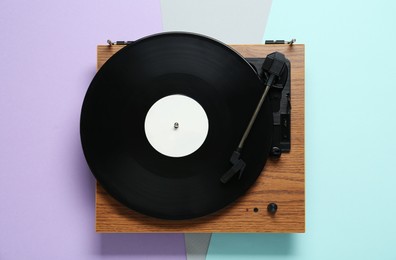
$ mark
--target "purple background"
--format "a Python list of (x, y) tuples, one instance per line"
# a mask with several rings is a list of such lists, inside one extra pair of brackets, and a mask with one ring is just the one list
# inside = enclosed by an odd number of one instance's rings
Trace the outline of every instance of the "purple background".
[(103, 43), (108, 39), (117, 40), (131, 40), (150, 34), (162, 31), (160, 7), (160, 0), (130, 1), (66, 1), (17, 1), (1, 0), (0, 5), (0, 259), (139, 259), (185, 259), (183, 234), (96, 234), (94, 224), (94, 181), (83, 157), (79, 136), (79, 120), (81, 104), (86, 90), (95, 72), (96, 64), (96, 45)]

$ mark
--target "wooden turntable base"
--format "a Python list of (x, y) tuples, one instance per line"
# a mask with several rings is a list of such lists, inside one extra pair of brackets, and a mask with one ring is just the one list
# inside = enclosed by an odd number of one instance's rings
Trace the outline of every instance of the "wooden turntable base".
[[(305, 185), (304, 140), (304, 103), (305, 67), (304, 61), (305, 49), (303, 44), (285, 45), (269, 44), (261, 45), (229, 45), (245, 57), (255, 57), (264, 58), (267, 54), (277, 51), (284, 53), (291, 63), (291, 152), (282, 154), (279, 160), (269, 157), (264, 170), (256, 182), (245, 195), (223, 209), (210, 215), (190, 220), (162, 220), (143, 215), (127, 208), (114, 199), (97, 183), (96, 190), (96, 231), (109, 233), (120, 232), (182, 232), (186, 233), (223, 232), (267, 232), (286, 233), (305, 232)], [(97, 49), (97, 69), (101, 67), (105, 61), (124, 46), (120, 45), (99, 45)], [(278, 209), (274, 215), (267, 212), (267, 205), (272, 202), (277, 203)]]

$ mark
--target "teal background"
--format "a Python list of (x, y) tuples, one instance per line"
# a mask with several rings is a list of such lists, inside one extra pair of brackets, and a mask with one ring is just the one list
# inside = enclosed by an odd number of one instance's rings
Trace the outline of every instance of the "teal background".
[(396, 136), (395, 102), (396, 90), (395, 55), (396, 33), (396, 1), (319, 1), (309, 0), (289, 1), (273, 0), (264, 39), (287, 39), (296, 38), (298, 43), (306, 44), (306, 229), (306, 234), (213, 234), (207, 256), (208, 260), (231, 259), (396, 259), (396, 163)]

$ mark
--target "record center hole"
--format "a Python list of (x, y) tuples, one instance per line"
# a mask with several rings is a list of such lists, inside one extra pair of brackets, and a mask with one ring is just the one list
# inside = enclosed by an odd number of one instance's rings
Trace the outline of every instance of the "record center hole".
[(253, 210), (256, 214), (259, 210), (256, 206)]

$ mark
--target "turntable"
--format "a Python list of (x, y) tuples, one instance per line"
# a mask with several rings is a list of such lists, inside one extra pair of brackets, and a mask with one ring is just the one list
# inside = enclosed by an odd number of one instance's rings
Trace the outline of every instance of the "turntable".
[(226, 45), (208, 37), (191, 33), (173, 32), (149, 36), (136, 41), (98, 46), (98, 71), (87, 92), (81, 112), (81, 139), (85, 157), (92, 172), (98, 181), (96, 192), (96, 232), (305, 232), (304, 159), (304, 44)]

